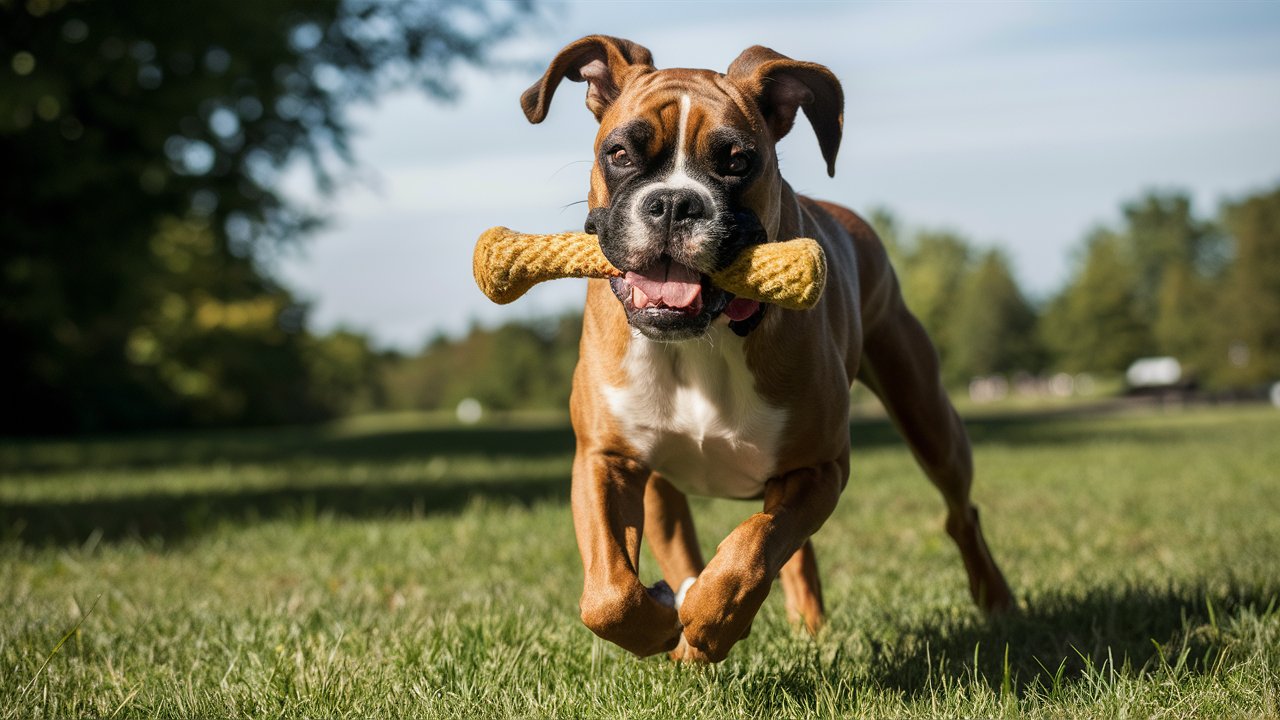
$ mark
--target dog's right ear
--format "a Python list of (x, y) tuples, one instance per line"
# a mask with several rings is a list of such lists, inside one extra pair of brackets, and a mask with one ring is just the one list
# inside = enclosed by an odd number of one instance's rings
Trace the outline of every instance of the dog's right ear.
[(586, 104), (598, 121), (613, 101), (617, 99), (626, 83), (635, 76), (655, 70), (650, 50), (628, 40), (601, 35), (591, 35), (574, 42), (562, 49), (552, 61), (542, 78), (521, 95), (521, 106), (530, 123), (538, 123), (545, 119), (552, 97), (563, 78), (588, 83)]

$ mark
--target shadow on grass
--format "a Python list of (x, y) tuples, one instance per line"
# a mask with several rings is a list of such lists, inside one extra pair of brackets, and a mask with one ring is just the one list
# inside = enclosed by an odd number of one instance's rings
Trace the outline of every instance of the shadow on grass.
[[(1049, 597), (1017, 615), (991, 620), (975, 617), (902, 628), (896, 637), (871, 640), (870, 658), (854, 661), (842, 657), (776, 679), (792, 698), (813, 701), (832, 686), (850, 683), (851, 663), (870, 668), (865, 681), (876, 687), (900, 691), (909, 699), (927, 698), (934, 693), (954, 692), (957, 685), (985, 684), (995, 692), (1010, 691), (1021, 699), (1033, 694), (1050, 697), (1077, 684), (1096, 681), (1100, 675), (1108, 688), (1112, 671), (1130, 676), (1163, 671), (1204, 675), (1216, 672), (1224, 661), (1244, 662), (1249, 658), (1229, 656), (1239, 630), (1232, 628), (1245, 616), (1259, 617), (1276, 612), (1280, 586), (1201, 584), (1189, 587), (1158, 590), (1135, 587), (1096, 589), (1087, 592)], [(768, 696), (758, 699), (768, 706)]]
[(1095, 589), (1085, 593), (1045, 597), (1018, 615), (988, 621), (976, 618), (955, 627), (938, 623), (908, 630), (910, 638), (894, 647), (878, 646), (871, 664), (876, 682), (916, 695), (939, 687), (941, 677), (980, 679), (998, 692), (1004, 685), (1021, 696), (1034, 689), (1046, 693), (1096, 672), (1123, 671), (1152, 672), (1183, 657), (1183, 671), (1199, 674), (1209, 673), (1230, 643), (1223, 630), (1244, 613), (1261, 614), (1274, 611), (1278, 589), (1258, 585), (1212, 586), (1204, 585), (1158, 590), (1138, 587)]
[(567, 423), (529, 427), (440, 427), (382, 431), (345, 435), (320, 427), (153, 434), (74, 440), (13, 440), (0, 453), (0, 471), (45, 474), (87, 469), (149, 469), (167, 466), (205, 465), (215, 463), (266, 463), (299, 460), (346, 462), (389, 462), (444, 456), (489, 456), (546, 457), (573, 453), (575, 438)]
[(95, 542), (139, 538), (178, 542), (228, 523), (246, 524), (282, 518), (300, 520), (322, 516), (349, 518), (415, 517), (459, 513), (477, 499), (526, 507), (542, 501), (568, 502), (569, 478), (546, 476), (463, 482), (442, 480), (380, 484), (333, 484), (172, 494), (156, 493), (74, 501), (7, 503), (0, 507), (0, 524), (6, 539), (33, 546), (81, 544), (92, 538)]
[[(438, 425), (350, 433), (326, 426), (137, 434), (113, 437), (49, 439), (0, 439), (0, 472), (38, 475), (90, 469), (108, 470), (151, 469), (156, 467), (206, 465), (212, 463), (268, 463), (301, 459), (342, 462), (380, 462), (460, 455), (536, 457), (571, 454), (575, 445), (573, 432), (567, 423), (466, 427)], [(1130, 407), (1119, 402), (1104, 405), (971, 417), (965, 421), (974, 444), (1035, 445), (1125, 441), (1164, 443), (1199, 437), (1204, 428), (1147, 427), (1096, 423), (1097, 419)], [(857, 418), (849, 425), (853, 450), (904, 445), (892, 424), (882, 417)]]

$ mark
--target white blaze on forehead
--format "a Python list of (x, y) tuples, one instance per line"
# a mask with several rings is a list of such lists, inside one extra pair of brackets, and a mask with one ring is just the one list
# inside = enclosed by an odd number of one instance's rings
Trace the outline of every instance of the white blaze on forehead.
[(691, 104), (689, 94), (682, 94), (679, 103), (679, 113), (678, 128), (673, 171), (662, 184), (668, 187), (693, 189), (701, 195), (704, 203), (709, 208), (714, 207), (714, 198), (706, 185), (696, 180), (688, 174), (688, 156), (686, 150), (688, 130), (688, 121)]
[(689, 114), (691, 103), (688, 94), (682, 94), (679, 103), (678, 135), (677, 140), (675, 160), (675, 166), (677, 171), (682, 171), (685, 164), (685, 147)]
[(664, 178), (660, 178), (637, 190), (632, 197), (629, 213), (632, 223), (639, 223), (641, 204), (653, 191), (668, 189), (688, 189), (698, 193), (710, 215), (714, 216), (716, 205), (715, 197), (706, 185), (692, 177), (688, 172), (688, 155), (686, 148), (688, 141), (688, 122), (691, 106), (691, 100), (688, 94), (681, 94), (679, 101), (679, 111), (676, 143), (672, 171)]

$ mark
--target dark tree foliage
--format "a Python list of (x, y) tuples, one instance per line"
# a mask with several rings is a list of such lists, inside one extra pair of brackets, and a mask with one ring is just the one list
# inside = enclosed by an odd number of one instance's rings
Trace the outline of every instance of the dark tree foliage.
[(313, 228), (317, 220), (282, 197), (276, 183), (281, 166), (302, 157), (309, 161), (324, 189), (348, 159), (346, 108), (394, 86), (415, 85), (435, 97), (451, 97), (450, 71), (461, 63), (484, 65), (493, 40), (506, 36), (531, 10), (528, 2), (350, 0), (128, 1), (0, 0), (0, 348), (0, 372), (6, 380), (0, 433), (70, 431), (193, 423), (269, 422), (315, 418), (336, 410), (332, 391), (315, 391), (311, 375), (314, 353), (350, 343), (311, 343), (305, 333), (305, 310), (259, 266), (263, 254)]

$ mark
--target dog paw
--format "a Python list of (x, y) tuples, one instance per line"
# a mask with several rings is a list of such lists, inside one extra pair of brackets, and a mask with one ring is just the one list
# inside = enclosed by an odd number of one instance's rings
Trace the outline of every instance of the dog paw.
[(698, 665), (712, 664), (715, 660), (705, 652), (698, 648), (689, 644), (686, 638), (682, 634), (676, 648), (669, 652), (670, 659), (676, 662)]

